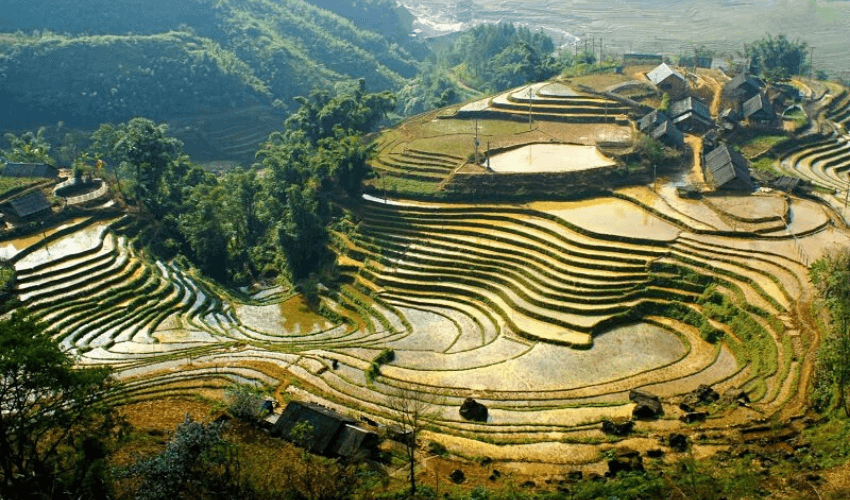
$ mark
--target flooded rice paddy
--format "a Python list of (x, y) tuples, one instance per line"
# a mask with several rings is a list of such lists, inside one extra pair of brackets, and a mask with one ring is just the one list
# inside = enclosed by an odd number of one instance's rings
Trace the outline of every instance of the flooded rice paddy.
[(494, 155), (490, 159), (490, 168), (494, 171), (500, 173), (550, 173), (578, 171), (613, 166), (615, 161), (599, 153), (595, 146), (586, 146), (559, 144), (532, 144)]
[(679, 230), (676, 226), (657, 217), (631, 203), (622, 200), (606, 198), (598, 199), (576, 202), (553, 203), (549, 202), (531, 204), (531, 207), (555, 216), (589, 231), (600, 234), (607, 234), (629, 238), (636, 238), (671, 241), (679, 235)]

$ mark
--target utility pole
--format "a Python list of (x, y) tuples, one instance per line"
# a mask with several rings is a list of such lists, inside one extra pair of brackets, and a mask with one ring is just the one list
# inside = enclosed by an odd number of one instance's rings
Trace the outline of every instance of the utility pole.
[(599, 59), (600, 63), (603, 59), (603, 46), (602, 39), (600, 36), (599, 51), (599, 55), (600, 53)]
[(529, 132), (532, 128), (532, 106), (533, 102), (532, 95), (532, 89), (530, 85), (528, 89), (529, 107), (529, 113), (528, 117), (529, 121)]
[(811, 52), (810, 59), (810, 79), (815, 79), (813, 78), (814, 68), (814, 57), (813, 55), (815, 47), (813, 46), (811, 47), (810, 48)]
[(478, 124), (478, 119), (476, 119), (475, 122), (475, 135), (474, 139), (475, 153), (475, 165), (479, 165), (479, 147), (480, 143), (478, 133), (479, 133)]
[(490, 142), (488, 139), (487, 144), (486, 162), (486, 166), (488, 170), (491, 170), (490, 159)]

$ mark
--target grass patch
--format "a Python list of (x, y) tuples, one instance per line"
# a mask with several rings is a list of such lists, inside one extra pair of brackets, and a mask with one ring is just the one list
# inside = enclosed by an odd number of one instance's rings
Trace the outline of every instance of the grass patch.
[(777, 175), (781, 175), (781, 173), (777, 167), (777, 161), (771, 158), (765, 157), (751, 163), (751, 168), (759, 171), (771, 173)]
[(23, 177), (0, 177), (0, 197), (4, 196), (8, 193), (15, 189), (27, 187), (34, 185), (44, 180), (43, 178)]
[(787, 139), (787, 136), (783, 134), (767, 133), (754, 136), (741, 144), (741, 153), (749, 159), (751, 159)]

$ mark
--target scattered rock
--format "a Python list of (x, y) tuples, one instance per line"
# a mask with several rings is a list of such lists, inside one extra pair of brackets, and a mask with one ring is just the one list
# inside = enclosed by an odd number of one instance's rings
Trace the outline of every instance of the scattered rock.
[(536, 487), (536, 483), (532, 481), (528, 480), (530, 481), (526, 481), (520, 485), (522, 486), (520, 487), (528, 488), (532, 488)]
[(742, 406), (751, 403), (748, 395), (745, 390), (739, 389), (732, 389), (723, 394), (721, 401), (724, 405), (728, 405), (737, 404)]
[(647, 451), (647, 456), (651, 458), (660, 458), (664, 456), (664, 451), (660, 449), (652, 449)]
[(684, 396), (683, 403), (691, 407), (694, 407), (705, 404), (710, 404), (720, 399), (720, 395), (708, 385), (700, 384), (697, 389)]
[(697, 410), (692, 406), (684, 402), (683, 402), (679, 404), (679, 408), (683, 411), (687, 413), (691, 413)]
[(612, 477), (621, 472), (631, 472), (635, 471), (640, 472), (644, 471), (642, 460), (639, 452), (624, 448), (625, 449), (618, 450), (615, 456), (608, 461), (608, 468), (609, 470), (607, 476)]
[(463, 483), (465, 480), (465, 475), (461, 470), (457, 469), (451, 473), (449, 477), (451, 481), (457, 484)]
[(492, 463), (492, 458), (488, 456), (480, 456), (482, 457), (477, 457), (475, 461), (476, 461), (477, 464), (482, 466), (486, 466)]
[(682, 452), (686, 451), (689, 445), (687, 436), (680, 434), (674, 433), (669, 436), (668, 441), (668, 446), (673, 449), (677, 451)]
[(700, 422), (705, 421), (709, 413), (706, 412), (689, 412), (679, 418), (682, 422), (689, 424), (696, 422)]
[(491, 474), (488, 479), (491, 481), (494, 481), (498, 480), (501, 476), (501, 474), (499, 470), (493, 470)]
[(663, 409), (658, 397), (646, 392), (638, 390), (631, 390), (629, 393), (629, 399), (636, 404), (633, 410), (633, 418), (640, 419), (653, 419), (663, 414)]
[(631, 432), (634, 426), (634, 422), (630, 420), (621, 422), (616, 422), (608, 420), (604, 420), (602, 423), (602, 431), (606, 434), (618, 436), (626, 436)]
[(488, 411), (487, 407), (471, 398), (466, 398), (460, 408), (460, 413), (461, 417), (467, 420), (482, 422), (487, 421), (488, 415)]
[(567, 475), (567, 479), (571, 481), (579, 481), (583, 479), (583, 472), (579, 470), (580, 471), (570, 471)]

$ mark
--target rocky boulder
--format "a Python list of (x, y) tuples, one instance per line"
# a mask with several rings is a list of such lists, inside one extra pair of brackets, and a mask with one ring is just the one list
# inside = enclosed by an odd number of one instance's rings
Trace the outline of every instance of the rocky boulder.
[(602, 423), (602, 430), (605, 434), (617, 436), (626, 436), (631, 432), (634, 426), (634, 422), (630, 420), (622, 422), (616, 422), (608, 420), (604, 420)]
[(486, 422), (488, 417), (488, 411), (487, 407), (471, 398), (466, 398), (460, 408), (460, 416), (467, 420), (482, 422)]
[(678, 452), (683, 452), (687, 450), (689, 443), (687, 436), (680, 434), (671, 434), (668, 439), (668, 446)]
[(689, 412), (679, 418), (682, 422), (689, 424), (696, 422), (702, 422), (707, 418), (708, 414), (707, 412)]
[(608, 462), (608, 472), (606, 476), (612, 477), (621, 472), (640, 472), (644, 471), (644, 468), (641, 457), (639, 452), (632, 450), (626, 448), (626, 449), (617, 450), (616, 454)]
[(687, 394), (683, 399), (682, 404), (692, 408), (701, 405), (714, 403), (720, 399), (720, 395), (708, 385), (701, 384), (697, 389)]
[(663, 409), (658, 397), (649, 393), (639, 390), (631, 390), (629, 393), (629, 399), (636, 404), (632, 414), (634, 419), (654, 419), (664, 414)]
[(451, 481), (457, 484), (463, 483), (465, 480), (465, 475), (461, 470), (457, 469), (451, 473), (449, 477)]

